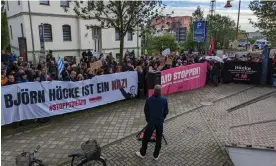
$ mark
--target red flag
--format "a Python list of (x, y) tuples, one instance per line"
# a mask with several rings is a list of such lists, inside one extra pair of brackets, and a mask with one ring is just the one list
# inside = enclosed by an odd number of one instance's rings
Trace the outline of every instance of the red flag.
[(210, 41), (210, 45), (208, 53), (209, 56), (212, 56), (212, 52), (214, 51), (215, 47), (214, 39), (211, 35)]

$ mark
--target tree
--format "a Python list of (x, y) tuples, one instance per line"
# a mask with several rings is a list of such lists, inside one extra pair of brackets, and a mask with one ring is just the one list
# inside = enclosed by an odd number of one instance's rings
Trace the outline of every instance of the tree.
[(197, 6), (197, 9), (192, 13), (193, 19), (193, 21), (199, 21), (204, 20), (204, 12), (202, 11), (200, 6)]
[(184, 45), (185, 49), (194, 48), (196, 46), (196, 42), (193, 41), (193, 22), (191, 22), (188, 34), (187, 35), (187, 39)]
[(248, 40), (250, 44), (254, 44), (256, 41), (256, 39), (248, 39)]
[(186, 49), (193, 48), (197, 45), (202, 48), (202, 47), (204, 43), (202, 43), (198, 44), (198, 43), (193, 41), (193, 26), (194, 22), (199, 21), (205, 20), (204, 19), (204, 15), (203, 11), (202, 11), (200, 6), (197, 6), (197, 8), (192, 14), (192, 20), (190, 26), (189, 31), (187, 35), (187, 39), (185, 43), (185, 46), (184, 46)]
[[(85, 5), (83, 1), (71, 1), (73, 4), (73, 9), (75, 13), (79, 16), (84, 19), (96, 19), (101, 23), (101, 27), (108, 28), (114, 27), (120, 38), (120, 63), (124, 62), (123, 61), (124, 37), (130, 31), (134, 33), (139, 28), (143, 32), (144, 29), (148, 29), (155, 28), (150, 24), (153, 19), (159, 20), (164, 18), (162, 13), (165, 7), (162, 3), (162, 1), (114, 1), (110, 0), (108, 1), (88, 1)], [(88, 27), (93, 27), (93, 25), (89, 25)]]
[(1, 1), (1, 6), (2, 4), (1, 9), (1, 49), (6, 51), (10, 51), (10, 46), (9, 41), (10, 43), (9, 36), (9, 30), (7, 17), (5, 7), (4, 9), (5, 2), (3, 1)]
[(147, 49), (150, 56), (153, 52), (158, 52), (165, 49), (170, 48), (171, 52), (172, 51), (176, 50), (178, 46), (176, 40), (174, 36), (170, 34), (165, 34), (167, 35), (157, 36), (149, 36), (148, 38), (147, 45)]
[(255, 22), (250, 19), (250, 22), (254, 27), (258, 27), (261, 31), (268, 39), (270, 41), (275, 44), (276, 42), (276, 13), (276, 2), (274, 1), (252, 1), (251, 3), (250, 1), (249, 7), (257, 17), (257, 22)]
[(216, 15), (208, 15), (207, 18), (208, 22), (209, 20), (208, 29), (208, 34), (209, 36), (213, 36), (215, 43), (215, 47), (218, 49), (228, 48), (229, 44), (229, 41), (233, 41), (235, 38), (236, 29), (236, 25), (234, 20), (231, 20), (231, 18), (227, 16), (223, 16), (219, 14), (214, 14)]

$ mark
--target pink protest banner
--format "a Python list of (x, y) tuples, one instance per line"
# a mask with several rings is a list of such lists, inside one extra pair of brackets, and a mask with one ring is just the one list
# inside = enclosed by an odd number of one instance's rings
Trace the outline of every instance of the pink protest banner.
[[(179, 67), (161, 71), (161, 79), (162, 95), (165, 95), (177, 92), (181, 92), (186, 91), (193, 89), (199, 88), (204, 86), (206, 81), (207, 64), (206, 62), (204, 63), (198, 63), (185, 66), (181, 66)], [(153, 91), (151, 88), (148, 92), (149, 96), (153, 95)]]

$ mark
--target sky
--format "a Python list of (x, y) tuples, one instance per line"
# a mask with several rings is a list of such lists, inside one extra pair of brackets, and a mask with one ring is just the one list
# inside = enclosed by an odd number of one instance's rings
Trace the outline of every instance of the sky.
[[(171, 1), (163, 1), (163, 4), (167, 5), (164, 12), (166, 13), (170, 13), (174, 10), (174, 14), (171, 16), (192, 16), (192, 14), (199, 5), (204, 12), (204, 16), (205, 16), (209, 13), (210, 5), (210, 0), (173, 0)], [(252, 27), (252, 25), (250, 24), (248, 19), (250, 18), (254, 21), (257, 21), (257, 18), (249, 8), (248, 6), (250, 2), (250, 0), (241, 0), (240, 20), (239, 23), (242, 29), (242, 30), (246, 30), (248, 32), (253, 32), (259, 30), (256, 28)], [(228, 16), (233, 19), (237, 24), (238, 12), (238, 0), (235, 0), (231, 1), (232, 8), (228, 8), (228, 9), (224, 8), (225, 5), (227, 0), (216, 0), (216, 8), (215, 13), (223, 15)]]

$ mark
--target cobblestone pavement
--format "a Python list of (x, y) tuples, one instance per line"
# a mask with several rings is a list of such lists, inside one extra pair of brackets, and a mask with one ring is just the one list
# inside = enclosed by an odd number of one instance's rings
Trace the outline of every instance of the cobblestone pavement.
[(219, 145), (216, 141), (214, 137), (201, 117), (200, 112), (195, 111), (179, 117), (165, 124), (164, 133), (165, 137), (168, 142), (168, 146), (163, 144), (161, 151), (160, 156), (158, 161), (153, 160), (153, 156), (154, 144), (151, 144), (148, 148), (147, 154), (145, 159), (141, 159), (135, 156), (135, 151), (138, 151), (142, 144), (133, 137), (129, 138), (119, 143), (106, 147), (103, 152), (104, 157), (108, 158), (108, 165), (119, 166), (123, 165), (130, 166), (156, 165), (161, 166), (175, 165), (176, 166), (190, 165), (197, 166), (225, 166), (232, 165), (227, 155), (223, 154)]
[[(169, 118), (171, 118), (194, 109), (191, 113), (181, 116), (176, 119), (171, 121), (166, 124), (165, 131), (169, 143), (168, 147), (164, 147), (164, 153), (170, 153), (170, 156), (175, 156), (176, 162), (180, 162), (180, 157), (189, 164), (202, 163), (216, 163), (219, 165), (227, 165), (228, 159), (220, 148), (221, 141), (227, 140), (228, 135), (228, 131), (222, 131), (224, 127), (220, 127), (227, 123), (223, 116), (226, 112), (225, 109), (232, 107), (241, 103), (270, 92), (275, 89), (267, 88), (257, 88), (249, 85), (231, 84), (215, 87), (209, 86), (189, 92), (174, 94), (168, 96), (170, 112)], [(79, 147), (81, 143), (89, 139), (97, 139), (102, 146), (108, 144), (137, 132), (143, 128), (145, 124), (143, 110), (144, 100), (130, 100), (79, 112), (54, 120), (49, 124), (22, 132), (10, 135), (2, 135), (2, 155), (2, 165), (13, 165), (15, 156), (24, 150), (27, 151), (33, 149), (38, 144), (42, 145), (38, 155), (47, 165), (56, 165), (68, 160), (67, 155)], [(136, 149), (139, 144), (132, 136), (122, 142), (104, 148), (103, 152), (111, 165), (120, 164), (119, 160), (123, 159), (127, 163), (131, 163), (131, 158)], [(213, 102), (217, 101), (215, 105), (202, 107), (201, 102)], [(176, 156), (174, 150), (178, 148), (179, 154), (181, 151), (182, 156)], [(219, 141), (208, 131), (208, 127), (217, 136)], [(111, 150), (105, 150), (117, 146), (117, 151)], [(182, 132), (185, 128), (189, 128), (188, 133)], [(189, 133), (195, 130), (196, 137)], [(173, 161), (173, 159), (167, 158), (161, 160)], [(221, 109), (213, 109), (214, 106), (221, 107)], [(171, 142), (175, 142), (182, 145), (170, 144)], [(129, 153), (124, 153), (126, 147)], [(209, 155), (204, 154), (205, 150)], [(143, 165), (151, 165), (146, 163)], [(224, 109), (223, 113), (220, 111)], [(244, 91), (241, 93), (237, 92)]]
[[(165, 165), (187, 165), (205, 166), (209, 165), (213, 166), (224, 165), (232, 165), (225, 150), (224, 145), (228, 144), (233, 140), (230, 140), (230, 130), (231, 124), (236, 123), (236, 120), (243, 124), (244, 119), (240, 120), (236, 118), (231, 117), (227, 110), (234, 107), (271, 92), (276, 91), (276, 89), (266, 88), (253, 88), (216, 102), (212, 105), (203, 107), (186, 114), (180, 116), (176, 119), (170, 121), (165, 124), (164, 132), (170, 145), (164, 146), (163, 147), (159, 161), (152, 160), (153, 146), (151, 146), (147, 157), (142, 160), (135, 156), (135, 151), (139, 150), (141, 144), (135, 140), (134, 136), (110, 146), (106, 147), (103, 152), (108, 161), (109, 165)], [(276, 127), (272, 125), (266, 125), (266, 130), (270, 131), (270, 135), (269, 139), (261, 133), (255, 132), (255, 136), (258, 140), (260, 139), (269, 143), (275, 141), (276, 133), (271, 131)], [(266, 111), (271, 114), (271, 110), (275, 109), (276, 103), (275, 98), (271, 98), (266, 104), (266, 100), (262, 100), (263, 109), (267, 109), (270, 111)], [(260, 107), (254, 107), (254, 104), (251, 109), (257, 112)], [(247, 133), (243, 132), (242, 136), (246, 136)]]
[(259, 147), (261, 146), (272, 147), (276, 148), (276, 107), (275, 109), (276, 103), (276, 92), (273, 95), (265, 99), (260, 101), (244, 107), (236, 110), (230, 113), (229, 117), (232, 121), (230, 130), (231, 134), (231, 142), (237, 145), (244, 145), (242, 146), (250, 145)]

